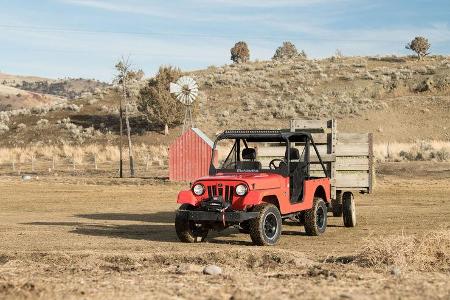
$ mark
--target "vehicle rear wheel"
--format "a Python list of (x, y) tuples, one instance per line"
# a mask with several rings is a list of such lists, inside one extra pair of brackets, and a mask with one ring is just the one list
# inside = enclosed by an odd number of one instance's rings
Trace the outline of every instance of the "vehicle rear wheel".
[(343, 216), (344, 226), (347, 227), (355, 227), (356, 225), (356, 210), (354, 198), (353, 194), (350, 192), (345, 192), (342, 197), (343, 201)]
[[(175, 226), (176, 232), (178, 237), (181, 242), (190, 243), (201, 242), (205, 240), (209, 230), (201, 224), (196, 224), (195, 222), (188, 220), (184, 214), (177, 213), (175, 219)], [(187, 204), (182, 204), (179, 209), (182, 210), (191, 210), (193, 207)]]
[(333, 217), (342, 217), (343, 212), (342, 201), (342, 192), (337, 192), (336, 195), (336, 199), (332, 199), (331, 203), (332, 209)]
[(252, 211), (259, 212), (258, 217), (249, 221), (249, 226), (250, 236), (254, 244), (262, 246), (274, 245), (279, 239), (281, 235), (282, 229), (282, 220), (280, 212), (276, 206), (272, 204), (265, 203), (255, 206)]
[(327, 224), (327, 208), (326, 204), (322, 198), (315, 197), (313, 201), (313, 205), (311, 209), (307, 210), (305, 213), (305, 225), (304, 223), (306, 234), (312, 236), (316, 236), (320, 235), (325, 232)]

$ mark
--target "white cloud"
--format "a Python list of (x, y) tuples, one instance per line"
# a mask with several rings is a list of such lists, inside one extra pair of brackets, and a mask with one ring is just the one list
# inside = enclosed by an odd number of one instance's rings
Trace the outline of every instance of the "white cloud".
[(87, 7), (121, 13), (128, 13), (135, 14), (158, 17), (167, 18), (175, 18), (180, 14), (175, 14), (175, 12), (164, 9), (159, 9), (160, 6), (154, 3), (149, 5), (148, 2), (138, 1), (118, 1), (96, 0), (60, 0), (61, 2), (74, 5)]
[(222, 5), (242, 7), (264, 8), (283, 7), (301, 7), (314, 5), (326, 3), (333, 4), (340, 2), (349, 1), (347, 0), (215, 0), (211, 1), (203, 0), (196, 0), (199, 2), (211, 5)]

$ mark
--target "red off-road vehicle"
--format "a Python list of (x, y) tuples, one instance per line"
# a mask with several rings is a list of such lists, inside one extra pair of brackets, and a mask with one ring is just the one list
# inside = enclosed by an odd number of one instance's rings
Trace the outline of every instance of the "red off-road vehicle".
[[(220, 158), (212, 158), (209, 176), (200, 178), (191, 184), (191, 189), (179, 193), (177, 202), (181, 205), (176, 215), (175, 224), (177, 235), (182, 242), (196, 242), (205, 240), (209, 230), (219, 230), (238, 225), (241, 232), (249, 233), (254, 245), (273, 245), (279, 240), (282, 230), (282, 220), (287, 218), (297, 220), (303, 224), (308, 235), (319, 235), (325, 232), (327, 225), (327, 212), (331, 205), (331, 189), (330, 174), (322, 160), (311, 133), (271, 130), (231, 130), (219, 135), (214, 145), (214, 149), (219, 149), (221, 153), (228, 153), (228, 155)], [(349, 194), (340, 207), (344, 215), (345, 226), (351, 227), (355, 225), (355, 208), (352, 194)], [(321, 166), (323, 176), (312, 176), (310, 170), (312, 155), (316, 160), (315, 166)], [(258, 156), (259, 149), (269, 149), (271, 155)]]

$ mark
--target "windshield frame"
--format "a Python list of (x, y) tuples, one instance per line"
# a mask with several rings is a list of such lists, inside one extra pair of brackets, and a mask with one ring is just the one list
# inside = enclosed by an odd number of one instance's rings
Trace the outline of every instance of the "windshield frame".
[[(240, 146), (241, 142), (242, 141), (250, 140), (252, 142), (278, 142), (285, 143), (285, 151), (291, 147), (291, 137), (305, 138), (305, 150), (307, 154), (311, 150), (309, 150), (312, 139), (310, 133), (300, 133), (276, 131), (267, 131), (263, 132), (255, 131), (243, 131), (243, 134), (239, 131), (226, 131), (217, 137), (214, 143), (209, 171), (209, 175), (213, 176), (219, 173), (272, 173), (281, 175), (285, 177), (290, 177), (290, 163), (287, 164), (287, 168), (281, 169), (265, 169), (258, 172), (240, 172), (235, 169), (225, 169), (217, 168), (213, 165), (218, 152), (216, 151), (218, 142), (222, 140), (227, 140), (234, 141), (233, 145), (227, 157), (229, 157), (235, 148), (236, 154), (241, 152)], [(306, 155), (305, 160), (308, 164), (308, 177), (309, 175), (309, 155)], [(287, 151), (288, 156), (287, 161), (290, 162), (290, 151)], [(241, 158), (239, 154), (237, 158)]]

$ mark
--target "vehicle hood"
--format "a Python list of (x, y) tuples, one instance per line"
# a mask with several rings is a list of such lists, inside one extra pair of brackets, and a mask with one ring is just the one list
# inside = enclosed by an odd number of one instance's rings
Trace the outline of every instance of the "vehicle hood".
[(212, 181), (216, 182), (231, 181), (238, 181), (245, 182), (252, 190), (269, 189), (280, 188), (285, 183), (286, 179), (282, 176), (278, 174), (270, 173), (219, 173), (213, 176), (208, 176), (202, 177), (194, 182), (207, 182)]

